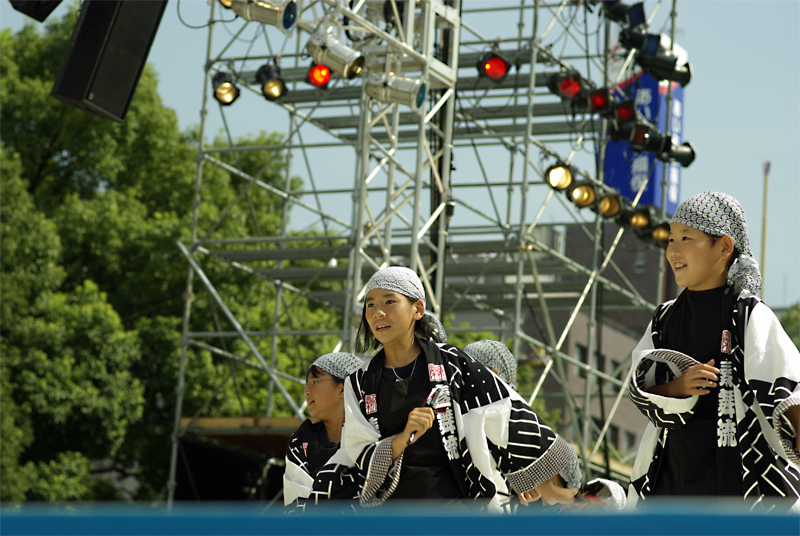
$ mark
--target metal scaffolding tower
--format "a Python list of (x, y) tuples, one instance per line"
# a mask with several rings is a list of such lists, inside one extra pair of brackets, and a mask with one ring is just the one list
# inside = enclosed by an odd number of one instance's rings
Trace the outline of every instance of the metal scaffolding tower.
[[(564, 343), (581, 311), (588, 319), (588, 356), (594, 355), (599, 286), (603, 288), (602, 311), (652, 311), (654, 305), (627, 279), (613, 257), (626, 229), (615, 226), (611, 243), (603, 242), (603, 220), (591, 210), (579, 210), (542, 180), (544, 168), (558, 160), (572, 165), (581, 177), (602, 190), (606, 120), (568, 107), (547, 90), (548, 74), (574, 68), (601, 87), (617, 84), (632, 72), (632, 53), (622, 54), (613, 46), (619, 28), (604, 16), (602, 4), (586, 1), (387, 0), (313, 0), (302, 3), (294, 33), (286, 37), (271, 26), (235, 19), (214, 1), (210, 8), (193, 223), (190, 243), (179, 245), (189, 264), (169, 487), (172, 501), (179, 439), (189, 428), (181, 424), (183, 397), (194, 351), (207, 351), (231, 360), (244, 360), (212, 342), (225, 337), (241, 339), (255, 359), (248, 366), (262, 370), (271, 390), (285, 399), (296, 417), (303, 418), (301, 401), (293, 400), (285, 384), (304, 381), (281, 370), (276, 357), (278, 338), (337, 334), (337, 349), (353, 351), (364, 282), (383, 265), (400, 264), (416, 269), (425, 285), (430, 310), (439, 316), (483, 313), (486, 323), (470, 329), (492, 329), (499, 340), (510, 341), (514, 355), (545, 358), (531, 402), (550, 376), (562, 386), (574, 438), (588, 461), (594, 456), (625, 391), (627, 378), (605, 372), (564, 352)], [(246, 188), (262, 188), (283, 201), (281, 235), (218, 239), (210, 229), (199, 229), (198, 216), (207, 166), (217, 166), (242, 180)], [(256, 69), (266, 61), (278, 62), (290, 92), (274, 103), (259, 100), (255, 106), (273, 125), (284, 120), (287, 134), (283, 144), (254, 147), (208, 147), (206, 140), (209, 113), (220, 113), (228, 141), (243, 134), (229, 117), (240, 102), (221, 107), (212, 99), (214, 74), (229, 71), (252, 103), (262, 97)], [(242, 324), (204, 268), (210, 261), (227, 263), (274, 287), (276, 298), (270, 328)], [(310, 31), (329, 26), (331, 34), (363, 55), (365, 74), (352, 80), (335, 76), (327, 88), (315, 88), (305, 82), (309, 64), (304, 50)], [(418, 112), (404, 105), (376, 100), (364, 90), (368, 72), (423, 80), (429, 91)], [(219, 154), (252, 150), (284, 152), (288, 166), (285, 189), (276, 188), (223, 161)], [(336, 310), (342, 323), (313, 330), (282, 330), (279, 320), (300, 299)], [(195, 331), (192, 326), (193, 295), (201, 285), (231, 327), (213, 332)], [(564, 250), (564, 227), (577, 226), (594, 244), (590, 264), (578, 262)], [(479, 75), (475, 66), (487, 51), (501, 52), (513, 68), (499, 81)], [(584, 393), (571, 393), (565, 366), (577, 365), (587, 372)], [(587, 410), (597, 397), (614, 398), (612, 409), (597, 424)], [(544, 326), (543, 333), (533, 334), (525, 326), (533, 311)], [(291, 191), (290, 174), (303, 174), (303, 190)], [(334, 290), (314, 290), (312, 282), (339, 282)], [(568, 317), (563, 329), (550, 319), (556, 311)], [(315, 266), (297, 266), (299, 260), (316, 260)], [(311, 238), (297, 231), (314, 228)], [(650, 21), (658, 11), (660, 0), (651, 11)]]

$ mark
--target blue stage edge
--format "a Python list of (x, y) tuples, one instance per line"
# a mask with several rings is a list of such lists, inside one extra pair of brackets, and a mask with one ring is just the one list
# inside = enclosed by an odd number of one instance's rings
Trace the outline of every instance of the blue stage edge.
[(283, 515), (282, 511), (265, 511), (263, 505), (227, 505), (216, 504), (178, 505), (169, 512), (163, 507), (149, 507), (134, 505), (75, 505), (45, 506), (26, 504), (18, 506), (4, 505), (0, 512), (0, 535), (24, 535), (244, 535), (406, 535), (457, 536), (484, 535), (510, 536), (519, 535), (682, 535), (800, 536), (800, 515), (789, 513), (750, 513), (742, 502), (729, 503), (693, 501), (655, 505), (642, 512), (633, 513), (579, 512), (558, 512), (536, 506), (522, 509), (516, 515), (492, 515), (457, 506), (432, 503), (392, 505), (345, 515), (337, 510), (317, 508), (304, 515)]

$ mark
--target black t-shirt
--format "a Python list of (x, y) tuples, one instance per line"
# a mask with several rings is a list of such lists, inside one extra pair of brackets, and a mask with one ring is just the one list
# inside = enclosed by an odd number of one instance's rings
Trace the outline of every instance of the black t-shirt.
[[(433, 426), (404, 451), (399, 483), (391, 498), (400, 499), (443, 499), (464, 498), (463, 493), (450, 465), (444, 446), (438, 423), (434, 421)], [(387, 367), (383, 368), (379, 394), (378, 415), (381, 437), (388, 437), (401, 432), (405, 429), (409, 414), (414, 408), (423, 406), (430, 391), (430, 386), (424, 355), (420, 354), (412, 364), (394, 369)]]
[[(723, 496), (742, 496), (741, 457), (738, 448), (718, 447), (717, 438), (719, 384), (707, 394), (699, 396), (692, 415), (682, 427), (667, 431), (667, 439), (653, 494), (657, 496), (671, 495), (692, 496), (702, 495)], [(719, 368), (723, 330), (730, 329), (733, 292), (724, 293), (727, 287), (722, 287), (701, 291), (685, 290), (670, 310), (662, 328), (661, 340), (663, 347), (684, 353), (705, 364), (713, 358), (715, 367)]]

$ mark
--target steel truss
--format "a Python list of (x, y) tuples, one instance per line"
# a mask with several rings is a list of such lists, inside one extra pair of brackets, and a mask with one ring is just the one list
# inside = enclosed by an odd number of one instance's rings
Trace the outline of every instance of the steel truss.
[[(631, 54), (618, 58), (611, 46), (617, 29), (602, 16), (602, 7), (590, 2), (497, 2), (422, 0), (404, 2), (401, 24), (385, 24), (382, 0), (362, 0), (349, 3), (316, 0), (304, 3), (298, 26), (309, 32), (321, 24), (332, 24), (339, 39), (364, 53), (368, 71), (422, 78), (431, 90), (419, 114), (400, 105), (375, 101), (362, 90), (362, 78), (349, 81), (335, 78), (325, 91), (304, 84), (308, 63), (301, 54), (308, 34), (298, 29), (282, 46), (294, 45), (294, 53), (275, 53), (275, 29), (238, 21), (227, 25), (229, 38), (221, 48), (213, 45), (221, 7), (211, 4), (191, 241), (179, 246), (189, 265), (169, 487), (170, 502), (174, 492), (178, 442), (187, 429), (180, 426), (187, 368), (192, 366), (190, 349), (207, 351), (265, 373), (269, 386), (271, 414), (275, 389), (301, 419), (303, 403), (292, 399), (282, 382), (304, 382), (277, 367), (277, 338), (338, 334), (336, 349), (353, 350), (365, 279), (381, 267), (397, 263), (416, 268), (427, 290), (429, 310), (440, 316), (482, 312), (485, 323), (470, 329), (490, 329), (512, 344), (514, 355), (539, 357), (545, 363), (529, 400), (533, 401), (551, 376), (561, 385), (574, 438), (588, 461), (595, 457), (625, 392), (625, 369), (608, 373), (565, 352), (565, 341), (582, 311), (587, 319), (587, 356), (595, 355), (598, 312), (629, 309), (646, 315), (655, 307), (628, 279), (613, 258), (626, 230), (618, 226), (610, 246), (604, 248), (602, 220), (588, 210), (581, 212), (542, 182), (543, 169), (558, 159), (577, 167), (579, 175), (601, 189), (606, 121), (572, 110), (546, 91), (547, 74), (574, 67), (600, 86), (618, 84), (631, 70)], [(232, 69), (245, 92), (260, 93), (255, 74), (259, 63), (278, 57), (291, 92), (277, 103), (259, 103), (275, 118), (282, 108), (288, 116), (288, 133), (283, 144), (253, 147), (206, 147), (205, 136), (214, 73)], [(247, 188), (262, 188), (284, 201), (280, 235), (218, 239), (197, 224), (205, 167), (217, 165), (245, 182), (240, 199), (248, 198)], [(252, 274), (276, 289), (271, 326), (242, 326), (203, 269), (213, 259)], [(286, 188), (278, 189), (220, 160), (220, 153), (266, 149), (287, 154)], [(309, 300), (341, 313), (342, 324), (312, 331), (283, 328), (280, 320), (298, 300)], [(192, 331), (192, 297), (200, 284), (231, 326), (212, 332)], [(478, 76), (475, 67), (483, 52), (498, 49), (514, 64), (513, 72), (498, 83)], [(578, 262), (563, 249), (564, 225), (577, 225), (594, 244), (590, 264)], [(355, 163), (352, 187), (317, 152), (328, 154), (337, 147), (337, 169), (352, 148)], [(327, 247), (302, 246), (321, 237), (299, 237), (289, 220), (291, 216), (323, 233)], [(236, 355), (210, 342), (227, 338), (241, 338), (254, 358)], [(588, 374), (583, 393), (571, 392), (566, 366), (578, 366)], [(612, 409), (597, 423), (591, 419), (591, 402), (613, 397)], [(304, 164), (305, 190), (291, 192), (289, 179), (298, 159)], [(525, 324), (534, 310), (545, 331), (534, 337)], [(312, 282), (339, 281), (340, 291), (312, 290)], [(226, 108), (219, 107), (229, 141), (234, 139), (237, 127), (226, 119)], [(259, 37), (239, 53), (243, 36), (254, 30)], [(317, 267), (292, 266), (297, 260), (319, 260)], [(487, 36), (501, 28), (512, 34), (492, 39)], [(553, 322), (553, 312), (566, 314), (567, 322)], [(590, 475), (598, 466), (587, 461), (584, 468)], [(599, 287), (604, 290), (601, 310), (598, 304)], [(399, 15), (398, 2), (389, 5)]]

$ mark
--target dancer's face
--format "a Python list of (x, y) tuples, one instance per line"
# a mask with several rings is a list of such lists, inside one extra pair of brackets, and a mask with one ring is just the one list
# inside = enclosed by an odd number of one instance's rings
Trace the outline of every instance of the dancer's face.
[(407, 344), (413, 344), (415, 322), (424, 316), (424, 306), (422, 300), (412, 302), (404, 295), (397, 292), (385, 289), (375, 288), (368, 293), (365, 300), (365, 316), (373, 336), (385, 346), (401, 346)]

